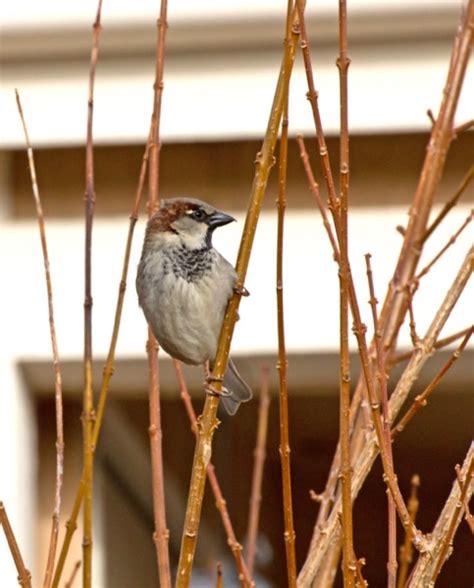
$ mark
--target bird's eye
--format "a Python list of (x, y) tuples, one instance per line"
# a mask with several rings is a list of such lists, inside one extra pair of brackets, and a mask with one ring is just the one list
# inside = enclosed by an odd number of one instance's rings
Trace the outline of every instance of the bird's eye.
[(205, 213), (202, 209), (198, 208), (199, 209), (194, 210), (191, 215), (193, 219), (200, 220), (204, 219), (205, 215)]

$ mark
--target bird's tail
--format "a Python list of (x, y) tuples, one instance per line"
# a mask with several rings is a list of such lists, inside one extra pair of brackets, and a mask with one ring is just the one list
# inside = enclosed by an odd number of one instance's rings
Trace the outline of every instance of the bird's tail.
[(242, 378), (237, 370), (235, 365), (231, 359), (229, 359), (228, 366), (224, 378), (224, 386), (231, 394), (228, 396), (222, 396), (221, 399), (225, 409), (229, 415), (234, 415), (237, 411), (241, 402), (248, 402), (253, 396), (252, 391), (246, 382)]

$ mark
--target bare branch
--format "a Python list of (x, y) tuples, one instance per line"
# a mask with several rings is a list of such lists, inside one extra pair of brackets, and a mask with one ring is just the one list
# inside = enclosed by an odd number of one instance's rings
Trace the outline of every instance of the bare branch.
[(18, 91), (16, 91), (16, 99), (19, 113), (24, 131), (33, 195), (35, 203), (41, 242), (47, 292), (50, 335), (52, 348), (55, 391), (56, 437), (56, 471), (54, 508), (46, 569), (43, 587), (49, 588), (51, 584), (58, 538), (64, 463), (64, 437), (63, 416), (62, 383), (54, 315), (53, 293), (43, 210), (37, 180), (33, 151), (28, 132)]
[(393, 439), (400, 433), (402, 432), (408, 423), (422, 407), (426, 406), (429, 397), (455, 362), (460, 356), (474, 331), (472, 327), (466, 334), (458, 347), (452, 354), (444, 366), (439, 371), (434, 378), (421, 394), (416, 396), (415, 400), (407, 411), (400, 420), (398, 424), (394, 427), (391, 434)]
[[(398, 579), (397, 588), (405, 588), (409, 566), (412, 562), (413, 558), (412, 556), (413, 552), (411, 526), (406, 530), (404, 543), (400, 548), (400, 567)], [(411, 488), (410, 497), (408, 501), (408, 508), (412, 522), (415, 523), (419, 504), (418, 496), (417, 495), (420, 484), (420, 479), (418, 475), (413, 475), (411, 481)]]
[(457, 203), (474, 177), (474, 163), (469, 169), (467, 173), (464, 177), (459, 186), (454, 194), (443, 207), (441, 211), (430, 225), (423, 236), (422, 241), (424, 243), (436, 229), (449, 212)]
[[(252, 573), (246, 564), (242, 555), (242, 547), (236, 538), (227, 508), (226, 500), (224, 498), (216, 475), (214, 466), (209, 462), (206, 473), (215, 498), (216, 507), (219, 511), (221, 518), (227, 537), (227, 541), (235, 560), (241, 583), (245, 588), (249, 588), (255, 585), (252, 579)], [(181, 397), (190, 421), (192, 431), (196, 436), (198, 435), (199, 425), (188, 390), (180, 362), (173, 359), (176, 374), (179, 385)]]
[[(220, 335), (212, 376), (215, 383), (214, 388), (219, 394), (227, 364), (229, 351), (241, 296), (249, 262), (256, 229), (271, 166), (284, 106), (284, 97), (287, 92), (294, 60), (298, 29), (293, 28), (290, 43), (285, 47), (282, 65), (272, 108), (262, 148), (256, 159), (256, 167), (249, 205), (236, 264), (237, 281), (234, 293), (228, 304)], [(219, 400), (218, 396), (207, 395), (201, 421), (195, 452), (177, 575), (177, 588), (184, 588), (189, 585), (195, 550), (205, 483), (205, 470), (212, 451), (212, 439), (218, 424), (216, 416)]]
[(257, 438), (254, 454), (254, 465), (252, 479), (252, 486), (250, 500), (249, 517), (247, 535), (247, 557), (249, 573), (252, 577), (253, 573), (258, 533), (260, 508), (262, 493), (263, 472), (266, 454), (266, 445), (268, 425), (268, 417), (270, 401), (270, 397), (268, 387), (268, 366), (263, 365), (261, 372), (261, 378), (260, 399), (258, 415)]
[(440, 572), (452, 549), (452, 543), (454, 535), (462, 519), (463, 504), (471, 499), (474, 488), (473, 480), (474, 466), (474, 443), (472, 442), (459, 475), (464, 482), (461, 490), (457, 477), (454, 482), (450, 493), (431, 535), (430, 545), (428, 550), (420, 555), (414, 569), (408, 584), (409, 588), (416, 588), (420, 586), (434, 585)]
[(18, 579), (19, 585), (23, 588), (31, 588), (31, 573), (26, 568), (13, 531), (4, 506), (3, 502), (0, 502), (0, 523), (3, 528), (7, 542), (15, 564), (18, 574)]
[(92, 280), (91, 276), (92, 262), (92, 229), (95, 200), (94, 169), (93, 140), (93, 115), (95, 76), (97, 64), (101, 26), (101, 18), (102, 0), (99, 0), (94, 24), (90, 64), (88, 102), (85, 183), (85, 248), (84, 317), (84, 382), (83, 405), (83, 464), (84, 494), (83, 529), (83, 588), (92, 588), (92, 569), (93, 485), (93, 424), (95, 417), (94, 408), (92, 372)]

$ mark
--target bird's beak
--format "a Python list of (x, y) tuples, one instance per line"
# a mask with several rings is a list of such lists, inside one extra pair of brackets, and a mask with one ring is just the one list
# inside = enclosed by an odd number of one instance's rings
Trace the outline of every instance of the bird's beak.
[(234, 217), (223, 212), (219, 211), (215, 211), (207, 220), (209, 227), (213, 229), (230, 223), (236, 220)]

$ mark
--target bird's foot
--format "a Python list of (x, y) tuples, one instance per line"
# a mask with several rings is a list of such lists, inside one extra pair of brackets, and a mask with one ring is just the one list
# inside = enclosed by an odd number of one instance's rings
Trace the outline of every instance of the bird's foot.
[(214, 382), (223, 382), (223, 378), (218, 378), (211, 375), (207, 375), (204, 384), (204, 389), (206, 393), (211, 396), (220, 397), (220, 396), (227, 397), (232, 395), (232, 392), (228, 390), (222, 386), (220, 390), (216, 389), (213, 385)]
[(250, 296), (250, 292), (244, 287), (246, 286), (234, 286), (233, 291), (241, 296), (247, 297)]

